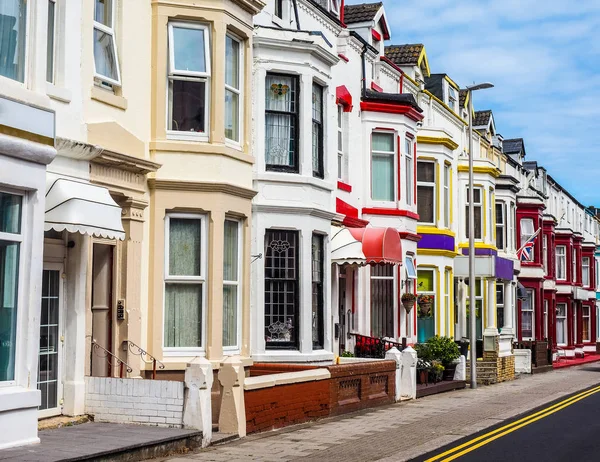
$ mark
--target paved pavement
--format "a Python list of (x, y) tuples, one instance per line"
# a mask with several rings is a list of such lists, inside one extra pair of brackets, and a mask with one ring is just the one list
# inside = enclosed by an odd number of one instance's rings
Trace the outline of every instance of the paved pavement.
[(357, 462), (378, 460), (389, 462), (408, 460), (446, 445), (484, 429), (575, 392), (600, 383), (600, 362), (588, 365), (557, 370), (541, 374), (523, 377), (513, 381), (472, 390), (468, 389), (437, 395), (353, 415), (334, 418), (251, 436), (244, 439), (192, 453), (161, 460), (172, 462), (215, 461), (231, 462), (238, 461), (308, 461)]

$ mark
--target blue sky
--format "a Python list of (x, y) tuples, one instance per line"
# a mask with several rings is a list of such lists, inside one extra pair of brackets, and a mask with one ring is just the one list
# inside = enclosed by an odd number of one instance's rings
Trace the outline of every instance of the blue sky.
[[(497, 131), (506, 138), (523, 137), (525, 142), (528, 160), (536, 160), (564, 187), (585, 205), (600, 205), (600, 114), (600, 0), (570, 0), (421, 0), (383, 0), (391, 30), (392, 39), (386, 44), (421, 43), (425, 45), (432, 73), (446, 73), (460, 85), (490, 81), (495, 84), (495, 88), (478, 92), (474, 96), (475, 110), (493, 109)], [(346, 4), (363, 3), (370, 0), (346, 0)]]

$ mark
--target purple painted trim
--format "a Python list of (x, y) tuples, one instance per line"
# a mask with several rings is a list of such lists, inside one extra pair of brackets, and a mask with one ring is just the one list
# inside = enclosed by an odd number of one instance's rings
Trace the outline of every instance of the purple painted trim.
[[(492, 249), (486, 249), (476, 248), (475, 251), (475, 255), (486, 256), (488, 256), (497, 255), (497, 251)], [(462, 254), (465, 255), (469, 255), (469, 249), (467, 248), (462, 248)]]
[(509, 281), (513, 279), (514, 271), (514, 264), (513, 260), (508, 259), (496, 256), (495, 261), (495, 272), (496, 278), (505, 280), (509, 280)]
[(431, 234), (419, 233), (422, 237), (416, 246), (420, 249), (432, 249), (450, 251), (454, 252), (455, 248), (455, 241), (454, 237), (449, 236), (445, 235), (435, 234)]

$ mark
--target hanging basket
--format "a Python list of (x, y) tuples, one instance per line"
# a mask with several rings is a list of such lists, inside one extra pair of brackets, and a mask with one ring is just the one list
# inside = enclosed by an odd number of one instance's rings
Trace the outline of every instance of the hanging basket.
[(402, 304), (405, 309), (407, 313), (410, 313), (414, 305), (414, 300), (404, 300), (403, 299)]

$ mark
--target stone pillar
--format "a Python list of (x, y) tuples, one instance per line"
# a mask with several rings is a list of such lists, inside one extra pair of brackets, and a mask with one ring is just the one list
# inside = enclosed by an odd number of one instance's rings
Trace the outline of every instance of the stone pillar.
[(395, 400), (396, 402), (400, 401), (401, 397), (401, 393), (402, 365), (402, 354), (397, 348), (393, 347), (386, 352), (385, 357), (386, 360), (392, 360), (396, 362), (395, 385)]
[(416, 377), (417, 355), (416, 351), (411, 347), (409, 346), (402, 351), (401, 379), (401, 394), (400, 399), (405, 400), (416, 399)]
[(185, 375), (184, 404), (183, 423), (185, 428), (197, 429), (202, 431), (202, 447), (206, 447), (210, 444), (212, 437), (212, 420), (211, 397), (211, 390), (213, 382), (213, 373), (211, 363), (204, 358), (197, 357), (191, 362), (187, 364)]
[(466, 360), (465, 356), (461, 355), (458, 360), (456, 367), (454, 376), (453, 380), (466, 380)]
[(508, 283), (504, 283), (504, 324), (502, 327), (502, 335), (507, 335), (514, 336), (514, 315), (515, 311), (514, 288), (514, 283), (510, 282)]
[(496, 300), (495, 281), (493, 278), (485, 279), (485, 284), (487, 291), (487, 300), (485, 322), (485, 328), (483, 333), (484, 341), (484, 351), (497, 351), (497, 343), (498, 331), (496, 324), (495, 310), (494, 309)]
[(244, 395), (244, 380), (245, 376), (243, 367), (239, 357), (234, 356), (227, 358), (221, 363), (218, 378), (222, 387), (220, 412), (219, 419), (219, 431), (223, 433), (229, 433), (238, 434), (240, 438), (246, 436), (246, 421)]

